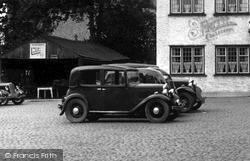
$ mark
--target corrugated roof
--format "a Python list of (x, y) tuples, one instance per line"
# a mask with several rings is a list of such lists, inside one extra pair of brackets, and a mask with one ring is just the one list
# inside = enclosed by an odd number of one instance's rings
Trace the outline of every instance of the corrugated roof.
[(129, 58), (117, 52), (116, 51), (99, 44), (93, 42), (87, 41), (76, 41), (62, 38), (51, 36), (41, 36), (44, 38), (49, 41), (58, 45), (66, 49), (71, 51), (80, 56), (92, 59), (96, 59), (102, 61), (110, 61), (121, 60), (125, 60), (129, 59)]
[[(51, 43), (55, 44), (59, 46), (70, 54), (73, 54), (78, 56), (76, 57), (81, 57), (92, 60), (107, 62), (123, 60), (128, 60), (129, 58), (111, 49), (104, 46), (103, 45), (88, 41), (76, 41), (62, 38), (53, 36), (44, 36), (43, 34), (42, 38)], [(3, 55), (0, 57), (3, 58), (20, 59), (20, 55), (18, 55), (10, 51), (10, 52)], [(28, 58), (26, 55), (24, 58)]]

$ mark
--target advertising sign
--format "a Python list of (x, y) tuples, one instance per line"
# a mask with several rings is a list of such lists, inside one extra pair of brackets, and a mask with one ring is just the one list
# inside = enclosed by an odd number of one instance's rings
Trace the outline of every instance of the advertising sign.
[(45, 59), (46, 57), (46, 44), (44, 43), (31, 43), (30, 46), (30, 59)]

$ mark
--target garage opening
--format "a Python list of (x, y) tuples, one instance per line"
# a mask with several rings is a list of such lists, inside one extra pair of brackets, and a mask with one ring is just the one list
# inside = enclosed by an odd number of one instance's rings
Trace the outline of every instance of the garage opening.
[(11, 82), (16, 85), (20, 85), (24, 89), (27, 94), (27, 97), (32, 98), (36, 98), (36, 91), (37, 87), (53, 87), (54, 97), (61, 97), (65, 94), (68, 87), (68, 80), (70, 72), (78, 64), (77, 59), (59, 59), (61, 60), (56, 59), (32, 60), (27, 60), (3, 59), (2, 63), (3, 67), (2, 74), (2, 82)]

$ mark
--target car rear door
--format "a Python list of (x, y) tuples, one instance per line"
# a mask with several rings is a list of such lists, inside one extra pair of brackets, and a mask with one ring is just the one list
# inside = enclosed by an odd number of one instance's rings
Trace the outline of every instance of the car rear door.
[(79, 82), (81, 90), (81, 92), (86, 98), (88, 102), (89, 106), (89, 110), (92, 111), (101, 110), (104, 106), (104, 102), (102, 89), (101, 80), (101, 70), (96, 70), (96, 69), (94, 70), (88, 70), (80, 71), (80, 75)]
[(129, 111), (129, 110), (134, 107), (131, 107), (133, 103), (131, 102), (131, 98), (132, 96), (129, 89), (126, 85), (125, 78), (125, 71), (121, 70), (106, 70), (104, 73), (105, 77), (104, 78), (104, 84), (102, 89), (104, 102), (105, 105), (104, 110), (107, 111), (120, 112)]

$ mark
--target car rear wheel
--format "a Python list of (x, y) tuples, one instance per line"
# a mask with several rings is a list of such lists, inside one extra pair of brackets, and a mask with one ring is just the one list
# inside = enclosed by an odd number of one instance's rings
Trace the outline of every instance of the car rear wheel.
[(13, 99), (12, 101), (15, 105), (19, 105), (23, 103), (24, 102), (24, 98), (20, 98), (16, 99)]
[(145, 109), (145, 113), (147, 118), (150, 122), (157, 123), (161, 123), (166, 121), (169, 115), (169, 113), (170, 109), (168, 104), (164, 101), (160, 99), (152, 99), (154, 100), (150, 100), (147, 104)]
[(180, 93), (179, 96), (181, 101), (184, 106), (182, 109), (182, 112), (190, 112), (192, 109), (194, 104), (194, 100), (192, 96), (191, 95), (191, 94), (184, 92)]
[(85, 121), (86, 118), (88, 113), (88, 107), (85, 102), (80, 99), (76, 98), (71, 100), (67, 103), (65, 111), (65, 114), (66, 116), (69, 121), (73, 123), (80, 123), (84, 121)]
[(7, 95), (5, 98), (1, 100), (1, 104), (3, 105), (7, 105), (9, 101), (9, 98), (8, 100)]

